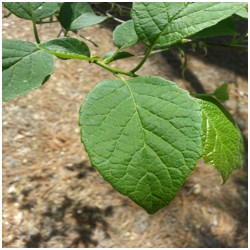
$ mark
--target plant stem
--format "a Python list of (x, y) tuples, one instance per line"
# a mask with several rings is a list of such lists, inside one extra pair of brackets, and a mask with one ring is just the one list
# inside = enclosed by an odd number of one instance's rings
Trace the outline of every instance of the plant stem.
[(191, 95), (197, 97), (211, 96), (215, 95), (213, 94), (215, 93), (209, 94), (200, 94), (192, 93), (188, 93)]
[(123, 81), (126, 81), (121, 75), (115, 74), (114, 73), (115, 76)]
[(99, 47), (98, 44), (97, 44), (89, 39), (88, 39), (85, 37), (77, 33), (78, 36), (92, 43), (95, 47)]
[(93, 7), (103, 14), (109, 18), (111, 18), (116, 21), (120, 23), (124, 23), (125, 21), (122, 20), (117, 18), (106, 12), (101, 9), (95, 4)]
[(232, 45), (237, 44), (241, 42), (242, 42), (242, 41), (246, 36), (248, 33), (248, 29), (241, 37), (236, 40), (232, 41), (231, 43)]
[(69, 28), (66, 30), (65, 31), (64, 36), (66, 36), (69, 30)]
[(163, 52), (169, 50), (169, 48), (164, 48), (166, 49), (162, 49), (151, 51), (150, 55), (153, 55), (157, 53)]
[(232, 40), (230, 44), (233, 44), (236, 38), (236, 35), (234, 35)]
[(104, 63), (101, 62), (97, 60), (93, 60), (92, 62), (110, 71), (114, 74), (118, 73), (132, 77), (134, 77), (139, 76), (133, 73), (135, 72), (121, 70), (119, 69), (114, 68), (109, 66)]
[[(246, 51), (246, 49), (243, 49), (239, 47), (228, 45), (230, 44), (224, 44), (214, 43), (203, 41), (201, 42), (204, 43), (206, 45), (221, 47), (232, 49), (244, 51)], [(190, 39), (183, 39), (182, 38), (181, 43), (194, 43), (199, 44), (200, 41), (198, 41)]]
[(13, 13), (10, 12), (6, 14), (2, 17), (2, 19), (7, 18)]
[(61, 29), (57, 37), (58, 38), (61, 34), (63, 30), (64, 29)]
[(36, 26), (36, 22), (33, 11), (32, 7), (30, 2), (29, 1), (30, 10), (31, 8), (32, 19), (34, 31), (35, 38), (37, 43), (39, 44), (40, 42), (37, 31)]
[(118, 49), (110, 58), (110, 59), (105, 62), (105, 64), (107, 64), (111, 62), (117, 54), (121, 51), (122, 47)]
[(149, 47), (147, 52), (143, 59), (142, 60), (138, 65), (137, 67), (130, 71), (133, 73), (139, 70), (145, 62), (150, 54), (153, 48), (153, 46), (152, 46), (150, 47)]

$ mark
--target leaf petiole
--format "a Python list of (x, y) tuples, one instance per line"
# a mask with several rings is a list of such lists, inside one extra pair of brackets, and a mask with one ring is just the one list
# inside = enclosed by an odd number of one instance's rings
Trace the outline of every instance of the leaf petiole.
[(35, 38), (37, 43), (40, 44), (40, 42), (37, 31), (36, 26), (36, 22), (33, 11), (31, 3), (29, 1), (30, 10), (31, 8), (32, 19), (34, 31)]
[(120, 48), (104, 63), (106, 64), (110, 63), (115, 57), (122, 49), (122, 47)]
[(214, 94), (215, 93), (207, 94), (200, 94), (192, 93), (188, 93), (191, 95), (197, 97), (202, 97), (209, 96), (213, 96)]
[(153, 46), (149, 47), (147, 52), (140, 63), (137, 65), (137, 67), (130, 71), (133, 73), (134, 73), (140, 69), (143, 65), (147, 59), (149, 55), (150, 55), (153, 48)]
[(111, 67), (106, 64), (102, 62), (97, 60), (93, 60), (92, 62), (108, 70), (114, 74), (117, 74), (118, 73), (132, 77), (134, 77), (139, 76), (133, 73), (135, 72), (127, 71), (126, 71), (118, 69)]

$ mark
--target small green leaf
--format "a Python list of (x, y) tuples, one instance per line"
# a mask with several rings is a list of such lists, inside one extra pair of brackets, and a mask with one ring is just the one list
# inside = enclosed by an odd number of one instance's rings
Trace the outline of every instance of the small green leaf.
[(84, 42), (74, 38), (66, 37), (62, 37), (60, 38), (54, 39), (37, 45), (38, 48), (46, 51), (57, 56), (64, 58), (68, 58), (84, 60), (90, 60), (90, 52), (88, 47)]
[(215, 90), (213, 94), (218, 100), (223, 101), (229, 100), (229, 94), (227, 90), (228, 86), (228, 85), (226, 82), (224, 83)]
[(4, 18), (8, 18), (12, 13), (10, 12), (6, 14), (2, 17)]
[(3, 101), (7, 101), (12, 98), (23, 95), (40, 86), (45, 83), (45, 82), (54, 71), (55, 60), (52, 55), (44, 51), (38, 50), (35, 44), (30, 43), (16, 40), (3, 39), (2, 44), (2, 97)]
[(182, 39), (192, 35), (204, 29), (214, 25), (220, 21), (230, 16), (239, 10), (244, 7), (245, 3), (237, 2), (228, 3), (220, 2), (196, 2), (192, 3), (170, 2), (134, 2), (131, 14), (132, 18), (134, 21), (135, 30), (140, 40), (148, 47), (161, 47), (170, 45), (178, 42)]
[(31, 2), (32, 9), (31, 11), (30, 6), (29, 2), (4, 2), (3, 5), (15, 15), (21, 18), (29, 20), (33, 20), (32, 16), (32, 12), (30, 12), (33, 10), (35, 20), (36, 19), (43, 19), (51, 16), (58, 10), (59, 10), (62, 4), (61, 2)]
[(59, 20), (62, 26), (67, 30), (78, 30), (92, 25), (97, 24), (107, 19), (107, 17), (99, 16), (95, 15), (95, 14), (87, 2), (81, 2), (75, 3), (65, 2), (62, 7), (60, 11), (59, 18)]
[(194, 38), (202, 38), (218, 36), (225, 35), (238, 35), (238, 33), (236, 31), (236, 25), (234, 19), (231, 17), (221, 21), (215, 25), (211, 27), (205, 29), (197, 33), (192, 36)]
[(236, 124), (234, 125), (228, 119), (221, 111), (217, 106), (210, 102), (202, 100), (196, 99), (201, 107), (203, 135), (202, 139), (203, 143), (203, 156), (204, 162), (209, 164), (213, 166), (216, 170), (220, 172), (223, 179), (223, 185), (227, 181), (229, 177), (235, 169), (242, 167), (242, 161), (244, 152), (244, 148), (243, 139), (239, 129)]
[(138, 37), (134, 29), (134, 24), (133, 20), (130, 20), (126, 22), (116, 27), (116, 28), (113, 33), (113, 41), (116, 47), (124, 49), (127, 48), (133, 45), (138, 42)]
[(80, 110), (79, 124), (81, 128), (81, 139), (88, 154), (92, 165), (98, 170), (105, 180), (109, 181), (116, 190), (129, 197), (151, 214), (155, 213), (164, 206), (168, 205), (178, 192), (181, 186), (190, 173), (195, 167), (198, 159), (202, 157), (202, 134), (200, 108), (197, 102), (190, 96), (188, 92), (178, 88), (176, 84), (158, 77), (148, 76), (142, 76), (127, 80), (108, 80), (98, 83), (95, 87), (87, 96)]
[[(111, 62), (116, 60), (123, 59), (131, 57), (135, 56), (134, 55), (128, 52), (122, 51), (120, 51), (113, 59)], [(117, 51), (112, 51), (108, 52), (104, 54), (102, 59), (108, 59), (113, 56), (116, 52)]]

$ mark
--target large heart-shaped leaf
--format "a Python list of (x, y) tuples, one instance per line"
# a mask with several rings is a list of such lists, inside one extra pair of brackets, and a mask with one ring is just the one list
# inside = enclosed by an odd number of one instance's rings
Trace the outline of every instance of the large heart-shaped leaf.
[(32, 11), (33, 11), (34, 16), (35, 20), (39, 19), (43, 19), (51, 16), (58, 10), (59, 10), (62, 4), (61, 2), (11, 2), (4, 2), (4, 6), (14, 14), (19, 17), (24, 19), (33, 20)]
[(75, 3), (65, 2), (62, 7), (60, 11), (59, 18), (59, 20), (62, 26), (67, 30), (76, 30), (96, 24), (97, 24), (107, 19), (107, 17), (94, 15), (95, 14), (87, 2), (79, 2)]
[(80, 109), (79, 125), (81, 126), (81, 139), (94, 167), (98, 170), (105, 180), (109, 181), (113, 187), (121, 193), (129, 197), (151, 214), (156, 212), (163, 207), (170, 203), (177, 193), (186, 178), (195, 167), (198, 159), (202, 157), (202, 143), (201, 138), (202, 134), (200, 108), (196, 101), (185, 91), (178, 88), (176, 84), (158, 77), (142, 76), (129, 80), (109, 80), (101, 82), (88, 94), (85, 101)]
[(90, 60), (90, 52), (88, 47), (84, 42), (74, 38), (66, 37), (62, 37), (60, 38), (55, 39), (42, 43), (40, 43), (37, 47), (50, 53), (63, 58), (68, 58), (84, 60)]
[(49, 77), (54, 71), (54, 67), (55, 61), (54, 57), (50, 54), (44, 51), (38, 50), (35, 44), (30, 43), (16, 40), (3, 39), (2, 44), (2, 86), (2, 97), (4, 102), (10, 99), (27, 93), (34, 89), (35, 89), (42, 85)]
[(113, 41), (115, 45), (119, 48), (124, 49), (129, 47), (133, 45), (138, 42), (138, 37), (134, 29), (134, 24), (133, 20), (130, 20), (126, 22), (116, 27), (116, 28), (113, 33)]
[(204, 162), (209, 164), (213, 166), (220, 172), (223, 179), (223, 184), (227, 181), (232, 172), (236, 169), (242, 167), (242, 163), (244, 151), (243, 139), (240, 131), (236, 124), (230, 120), (234, 118), (228, 119), (228, 113), (226, 117), (219, 107), (212, 102), (219, 102), (214, 99), (210, 102), (213, 97), (205, 98), (210, 101), (201, 100), (197, 99), (197, 101), (201, 107), (203, 135), (202, 139), (203, 143), (203, 156)]
[(228, 3), (220, 2), (197, 2), (193, 3), (169, 2), (134, 2), (131, 13), (135, 26), (135, 30), (140, 40), (148, 47), (161, 47), (170, 45), (178, 42), (185, 37), (190, 36), (204, 29), (214, 25), (220, 21), (230, 16), (239, 10), (244, 7), (245, 3), (237, 2)]

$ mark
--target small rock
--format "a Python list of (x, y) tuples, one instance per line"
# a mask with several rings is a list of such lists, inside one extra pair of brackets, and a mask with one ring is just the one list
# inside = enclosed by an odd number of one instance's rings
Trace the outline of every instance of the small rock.
[(194, 194), (194, 195), (198, 195), (200, 193), (201, 189), (201, 188), (200, 184), (196, 184), (188, 191), (187, 195)]
[(196, 195), (200, 194), (201, 188), (200, 184), (196, 184), (196, 188), (194, 189), (193, 194)]
[(19, 225), (20, 225), (22, 221), (23, 215), (21, 211), (20, 210), (17, 214), (17, 215), (14, 216), (15, 221), (19, 227)]
[(208, 211), (211, 215), (212, 211), (212, 208), (208, 208)]
[(14, 185), (12, 185), (12, 187), (11, 185), (7, 191), (8, 194), (12, 194), (16, 193), (17, 190), (16, 189)]

